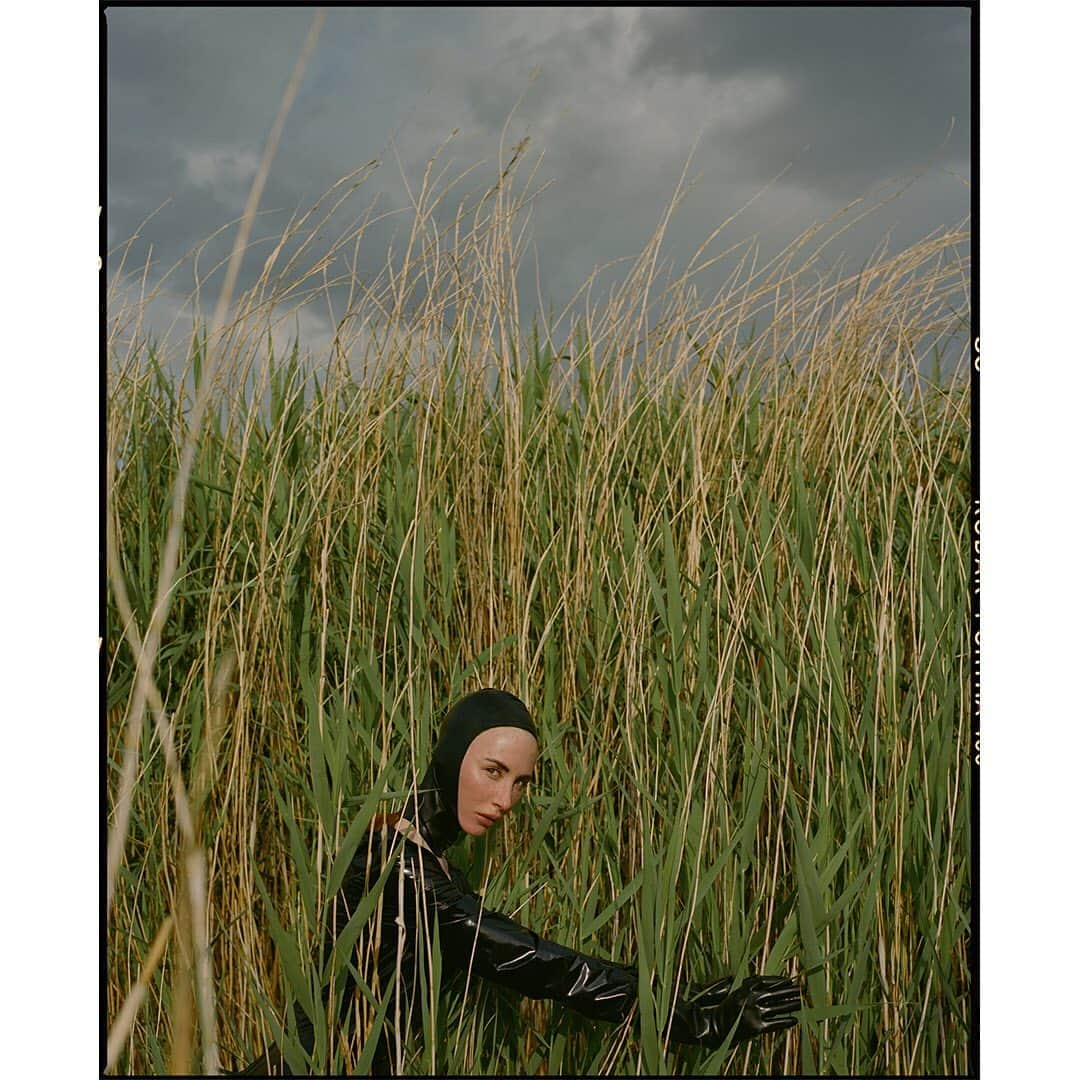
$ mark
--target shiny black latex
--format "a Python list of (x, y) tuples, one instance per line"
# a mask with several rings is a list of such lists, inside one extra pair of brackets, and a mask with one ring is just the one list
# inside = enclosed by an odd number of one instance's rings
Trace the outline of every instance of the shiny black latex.
[(796, 983), (785, 976), (755, 976), (748, 978), (734, 991), (732, 978), (724, 978), (692, 988), (686, 999), (677, 1006), (670, 1036), (677, 1042), (696, 1043), (714, 1047), (721, 1045), (733, 1028), (732, 1045), (761, 1035), (774, 1033), (796, 1025), (797, 1020), (793, 1013), (801, 1007), (800, 991)]
[[(419, 896), (430, 915), (437, 916), (443, 959), (454, 968), (497, 983), (528, 997), (554, 999), (588, 1017), (612, 1021), (624, 1019), (637, 999), (637, 973), (633, 967), (585, 955), (543, 938), (500, 913), (483, 909), (479, 898), (460, 871), (452, 865), (450, 878), (443, 874), (431, 854), (408, 844), (402, 851), (403, 874), (415, 884), (408, 896)], [(406, 911), (406, 923), (413, 912)]]
[[(366, 844), (354, 859), (334, 909), (334, 926), (343, 927), (361, 899), (374, 884), (391, 851), (400, 848), (400, 858), (383, 891), (379, 917), (382, 929), (377, 965), (380, 986), (397, 996), (388, 1009), (387, 1023), (375, 1053), (373, 1074), (392, 1075), (395, 1070), (395, 1035), (421, 1031), (420, 985), (427, 968), (426, 956), (437, 923), (444, 978), (454, 973), (487, 979), (527, 997), (552, 999), (590, 1018), (615, 1022), (627, 1017), (637, 999), (637, 973), (634, 967), (584, 955), (544, 938), (501, 914), (483, 908), (480, 898), (457, 867), (450, 864), (448, 877), (434, 854), (387, 829), (367, 859)], [(339, 1029), (348, 1031), (352, 1021), (351, 1000), (355, 982), (346, 968), (344, 996), (338, 1016)], [(315, 1041), (311, 1021), (297, 1008), (297, 1027), (300, 1040), (310, 1054)], [(274, 1051), (273, 1074), (290, 1075), (287, 1068)], [(396, 1034), (392, 1018), (401, 1018)], [(267, 1075), (260, 1071), (246, 1071), (245, 1075)], [(326, 956), (333, 936), (328, 934)]]

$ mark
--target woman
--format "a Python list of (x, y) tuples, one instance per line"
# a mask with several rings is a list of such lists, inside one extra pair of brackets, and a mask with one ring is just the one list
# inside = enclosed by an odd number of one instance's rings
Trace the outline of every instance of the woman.
[[(588, 1017), (616, 1023), (629, 1016), (638, 995), (636, 968), (585, 955), (544, 939), (501, 914), (485, 910), (464, 876), (443, 854), (464, 833), (481, 836), (516, 805), (533, 774), (539, 750), (537, 732), (522, 701), (505, 691), (485, 689), (466, 696), (447, 713), (428, 771), (402, 813), (377, 819), (355, 856), (336, 902), (324, 947), (324, 957), (366, 893), (373, 887), (391, 855), (399, 855), (383, 890), (376, 919), (378, 986), (393, 993), (373, 1062), (374, 1075), (392, 1075), (400, 1064), (398, 1034), (421, 1029), (420, 1005), (436, 926), (443, 971), (468, 971), (533, 998), (550, 998)], [(675, 1008), (669, 1034), (673, 1041), (718, 1047), (733, 1029), (733, 1042), (792, 1027), (801, 1001), (796, 983), (784, 977), (751, 976), (733, 991), (730, 977), (697, 986)], [(291, 1075), (279, 1052), (264, 1052), (239, 1075)], [(346, 967), (346, 991), (337, 1021), (348, 1026), (354, 1015), (351, 999), (355, 982)], [(311, 1021), (297, 1008), (299, 1038), (310, 1054), (315, 1041)]]

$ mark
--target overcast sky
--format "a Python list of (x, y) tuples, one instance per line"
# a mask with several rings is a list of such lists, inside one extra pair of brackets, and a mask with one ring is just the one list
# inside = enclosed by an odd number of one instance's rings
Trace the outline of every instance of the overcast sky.
[[(696, 139), (693, 189), (673, 222), (665, 251), (683, 268), (703, 237), (788, 168), (728, 230), (728, 243), (755, 234), (765, 255), (777, 252), (809, 225), (892, 180), (923, 172), (903, 196), (845, 237), (837, 252), (859, 261), (891, 230), (893, 249), (961, 219), (970, 209), (970, 13), (966, 7), (868, 6), (857, 8), (330, 8), (262, 199), (259, 235), (270, 235), (347, 173), (375, 157), (384, 162), (367, 183), (363, 205), (378, 191), (383, 208), (405, 204), (398, 159), (409, 183), (417, 183), (430, 156), (456, 130), (445, 155), (458, 171), (487, 158), (475, 187), (495, 179), (500, 130), (517, 99), (525, 94), (508, 131), (509, 142), (531, 135), (531, 152), (544, 152), (535, 185), (553, 181), (534, 206), (523, 306), (534, 298), (537, 259), (546, 303), (564, 305), (596, 265), (637, 253), (658, 224)], [(152, 242), (155, 267), (163, 269), (240, 212), (283, 89), (312, 21), (312, 8), (112, 8), (107, 11), (108, 239), (110, 247), (132, 235), (148, 214), (170, 200), (145, 228), (128, 259), (139, 262)], [(329, 319), (316, 310), (302, 327), (313, 342), (328, 333)], [(372, 259), (395, 227), (388, 220), (367, 252)], [(178, 297), (193, 281), (190, 272), (172, 286)], [(244, 269), (254, 274), (263, 258), (251, 257)]]

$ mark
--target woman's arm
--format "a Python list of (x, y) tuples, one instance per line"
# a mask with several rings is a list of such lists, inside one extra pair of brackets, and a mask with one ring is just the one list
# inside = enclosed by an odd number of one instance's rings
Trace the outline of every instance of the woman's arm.
[(544, 938), (502, 914), (481, 908), (480, 897), (470, 889), (463, 875), (452, 866), (450, 879), (443, 873), (431, 853), (407, 843), (401, 863), (403, 875), (412, 880), (417, 895), (423, 895), (426, 908), (437, 916), (442, 955), (456, 968), (474, 973), (531, 998), (556, 1000), (590, 1018), (619, 1022), (629, 1014), (638, 995), (637, 968), (586, 955)]
[[(470, 889), (463, 875), (452, 866), (449, 880), (429, 853), (409, 844), (402, 860), (403, 873), (415, 880), (417, 894), (424, 895), (426, 908), (438, 917), (441, 953), (455, 965), (532, 998), (555, 1000), (587, 1017), (619, 1023), (629, 1015), (638, 996), (638, 973), (636, 967), (585, 955), (542, 937), (500, 913), (483, 909), (477, 894)], [(691, 990), (692, 999), (677, 1001), (669, 1030), (673, 1042), (719, 1046), (730, 1033), (734, 1043), (795, 1025), (793, 1013), (800, 1005), (798, 987), (787, 978), (752, 976), (734, 990), (731, 979), (719, 979)]]

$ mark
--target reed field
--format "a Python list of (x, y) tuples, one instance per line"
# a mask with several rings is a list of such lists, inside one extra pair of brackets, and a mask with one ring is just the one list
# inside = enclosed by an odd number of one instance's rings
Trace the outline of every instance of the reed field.
[[(290, 1008), (300, 1000), (316, 1019), (315, 1071), (366, 1068), (381, 1019), (365, 910), (324, 972), (313, 961), (328, 902), (373, 813), (392, 810), (425, 767), (443, 711), (461, 694), (485, 685), (507, 688), (528, 703), (543, 738), (538, 783), (497, 831), (450, 850), (492, 907), (556, 942), (640, 967), (641, 1005), (623, 1026), (588, 1022), (553, 1004), (428, 972), (443, 991), (423, 1008), (426, 1037), (403, 1047), (408, 1074), (963, 1074), (970, 1067), (971, 971), (969, 528), (971, 450), (966, 349), (934, 365), (969, 328), (965, 223), (845, 273), (829, 271), (816, 248), (861, 210), (803, 234), (770, 263), (714, 234), (685, 268), (665, 262), (665, 216), (649, 244), (604, 291), (588, 283), (562, 315), (528, 316), (520, 281), (533, 191), (520, 152), (462, 199), (432, 162), (376, 278), (355, 271), (372, 216), (336, 233), (331, 209), (364, 195), (362, 170), (246, 259), (263, 271), (216, 326), (195, 298), (194, 330), (159, 343), (140, 328), (153, 292), (131, 265), (120, 269), (108, 317), (106, 745), (108, 850), (105, 955), (110, 1069), (120, 1074), (237, 1069), (274, 1038), (303, 1066)], [(797, 1029), (728, 1051), (671, 1045), (664, 1032), (674, 998), (693, 980), (754, 971), (798, 976), (806, 1004)], [(352, 962), (362, 978), (356, 1040), (337, 1038), (318, 989)], [(334, 341), (316, 353), (288, 335), (290, 313), (307, 304), (333, 311)], [(719, 291), (701, 289), (705, 268), (722, 253), (732, 268)]]

